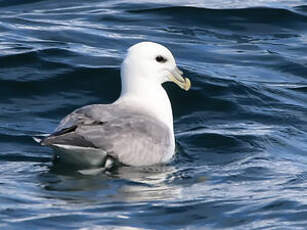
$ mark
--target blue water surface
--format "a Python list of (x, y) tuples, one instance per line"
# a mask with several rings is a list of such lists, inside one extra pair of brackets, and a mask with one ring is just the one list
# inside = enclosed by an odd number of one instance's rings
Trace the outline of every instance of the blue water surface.
[[(307, 223), (307, 5), (307, 0), (277, 1), (273, 0), (163, 1), (148, 0), (144, 1), (52, 0), (0, 0), (0, 229), (80, 229), (84, 230), (115, 229), (306, 229)], [(101, 103), (110, 103), (116, 99), (120, 92), (119, 66), (128, 47), (140, 41), (153, 41), (165, 45), (173, 52), (179, 66), (192, 81), (192, 88), (188, 93), (171, 84), (165, 85), (173, 106), (177, 151), (176, 158), (169, 164), (144, 168), (121, 167), (112, 173), (93, 176), (84, 176), (67, 167), (57, 167), (52, 164), (53, 150), (40, 146), (32, 140), (31, 135), (52, 132), (61, 118), (73, 110), (86, 104)]]

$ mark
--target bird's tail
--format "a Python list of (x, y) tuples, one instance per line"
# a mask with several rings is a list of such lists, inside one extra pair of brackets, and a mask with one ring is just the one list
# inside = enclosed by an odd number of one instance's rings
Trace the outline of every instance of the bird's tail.
[(36, 142), (40, 144), (42, 144), (43, 140), (51, 134), (40, 134), (32, 136), (32, 139)]

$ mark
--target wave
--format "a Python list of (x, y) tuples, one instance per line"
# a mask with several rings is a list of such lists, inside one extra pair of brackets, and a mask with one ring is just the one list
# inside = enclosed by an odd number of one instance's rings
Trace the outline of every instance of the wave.
[(216, 9), (202, 8), (187, 6), (175, 6), (173, 7), (166, 7), (145, 9), (131, 10), (127, 11), (136, 14), (151, 14), (165, 16), (167, 19), (176, 21), (177, 20), (186, 24), (193, 23), (196, 25), (213, 25), (216, 27), (226, 27), (234, 24), (235, 23), (260, 23), (272, 25), (278, 25), (282, 27), (300, 28), (304, 30), (307, 29), (300, 26), (306, 26), (307, 22), (307, 16), (298, 12), (287, 9), (279, 8), (257, 7), (250, 8), (230, 9)]
[(25, 4), (35, 3), (40, 2), (45, 0), (9, 0), (11, 1), (4, 0), (0, 0), (0, 7), (4, 7), (13, 6)]

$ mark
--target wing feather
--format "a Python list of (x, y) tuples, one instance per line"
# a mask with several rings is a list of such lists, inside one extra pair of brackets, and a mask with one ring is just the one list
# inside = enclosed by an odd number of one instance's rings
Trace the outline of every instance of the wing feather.
[(42, 144), (51, 146), (56, 144), (73, 145), (83, 147), (90, 147), (100, 149), (106, 152), (115, 159), (124, 164), (138, 166), (150, 165), (161, 162), (164, 156), (169, 151), (170, 141), (170, 135), (168, 127), (151, 116), (146, 115), (113, 105), (93, 105), (80, 108), (67, 116), (61, 122), (55, 133), (43, 140)]

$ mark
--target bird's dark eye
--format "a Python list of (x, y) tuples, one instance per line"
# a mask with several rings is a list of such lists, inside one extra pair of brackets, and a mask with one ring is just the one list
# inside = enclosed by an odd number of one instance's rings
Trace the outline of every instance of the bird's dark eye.
[(165, 63), (167, 60), (167, 59), (160, 55), (155, 58), (157, 62), (161, 63)]

